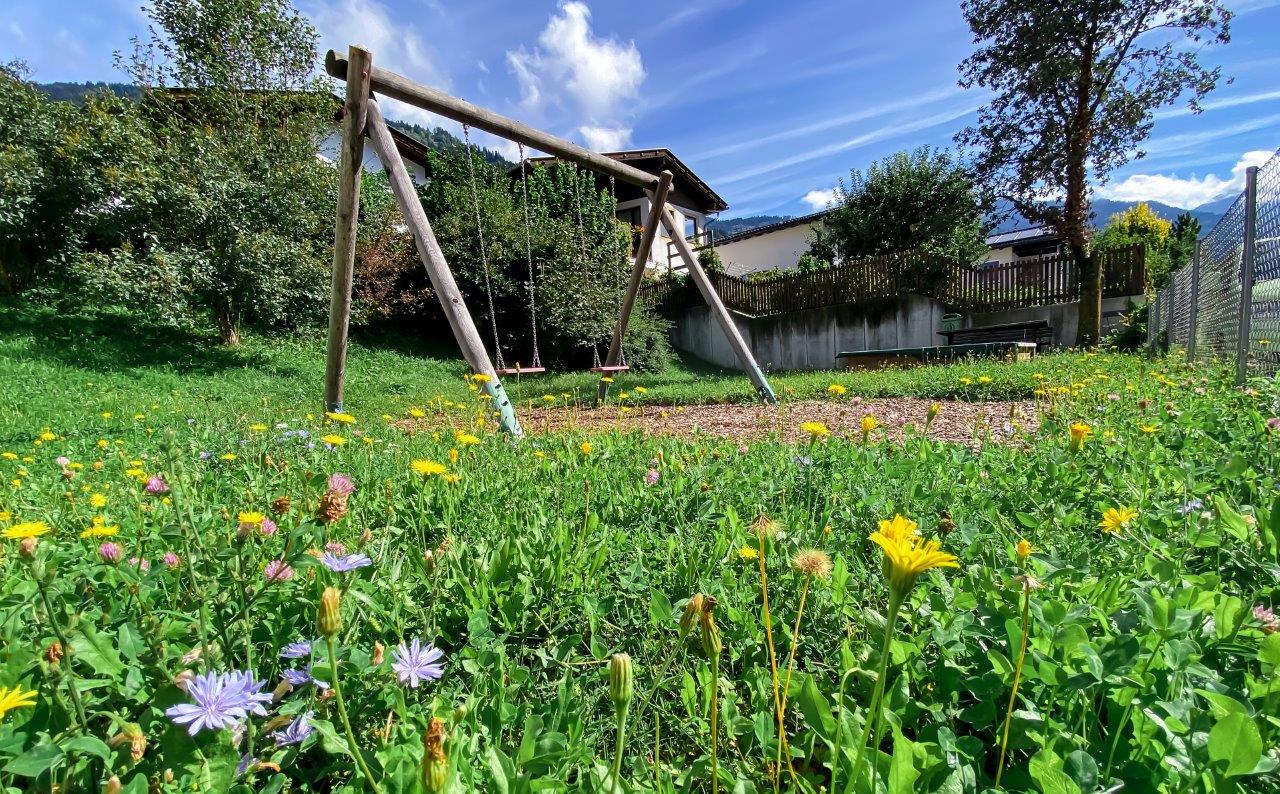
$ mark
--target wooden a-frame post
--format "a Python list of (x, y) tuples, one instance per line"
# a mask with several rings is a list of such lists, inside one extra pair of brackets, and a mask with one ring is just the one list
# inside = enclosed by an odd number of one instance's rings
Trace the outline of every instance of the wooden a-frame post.
[(746, 372), (762, 401), (772, 405), (777, 405), (777, 398), (733, 320), (698, 261), (684, 235), (679, 220), (672, 209), (667, 207), (662, 214), (662, 221), (686, 266), (691, 278), (707, 303), (734, 351), (742, 368)]
[(368, 51), (354, 45), (349, 48), (349, 73), (354, 77), (346, 81), (342, 139), (338, 174), (339, 188), (333, 264), (331, 282), (331, 297), (327, 345), (324, 408), (325, 412), (338, 412), (342, 410), (359, 205), (360, 187), (363, 164), (363, 144), (373, 56)]
[(499, 422), (502, 429), (511, 435), (520, 436), (522, 431), (512, 405), (496, 372), (428, 220), (410, 177), (381, 114), (377, 102), (371, 99), (367, 104), (368, 123), (366, 128), (372, 145), (390, 178), (392, 190), (413, 236), (420, 257), (465, 359), (474, 372), (487, 376), (487, 380), (481, 387), (490, 398), (491, 408), (499, 412)]
[[(619, 313), (605, 362), (606, 367), (617, 367), (622, 357), (622, 343), (634, 304), (641, 284), (651, 248), (656, 236), (673, 178), (671, 171), (662, 170), (657, 187), (651, 191), (646, 191), (651, 204), (650, 212), (639, 242), (626, 291), (620, 304)], [(609, 383), (602, 378), (598, 383), (597, 402), (603, 401), (607, 395)]]

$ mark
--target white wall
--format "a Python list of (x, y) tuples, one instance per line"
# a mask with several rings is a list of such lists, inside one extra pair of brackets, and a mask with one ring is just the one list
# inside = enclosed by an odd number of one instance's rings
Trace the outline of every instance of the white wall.
[[(669, 245), (671, 239), (664, 225), (659, 225), (649, 256), (647, 267), (664, 272), (669, 268), (669, 252), (675, 253)], [(699, 233), (705, 229), (706, 216), (696, 211), (673, 204), (666, 205), (675, 210), (682, 228), (689, 219), (693, 221), (694, 230)], [(653, 204), (646, 198), (618, 203), (618, 211), (640, 207), (640, 227), (647, 225)], [(684, 269), (677, 255), (671, 262), (675, 269)]]
[[(323, 140), (319, 148), (318, 155), (324, 161), (335, 165), (340, 158), (342, 137), (340, 132), (330, 132)], [(383, 167), (381, 162), (373, 151), (371, 146), (366, 143), (364, 150), (364, 157), (363, 164), (365, 171), (371, 172), (381, 171)], [(425, 168), (402, 157), (401, 159), (413, 180), (417, 184), (425, 184), (426, 180)]]
[(739, 276), (749, 273), (769, 270), (794, 268), (800, 257), (808, 248), (813, 231), (820, 221), (790, 227), (715, 246), (727, 273)]

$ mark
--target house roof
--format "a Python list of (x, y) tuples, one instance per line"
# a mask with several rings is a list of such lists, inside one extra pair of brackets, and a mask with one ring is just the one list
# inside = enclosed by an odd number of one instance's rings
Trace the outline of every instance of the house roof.
[(715, 240), (717, 246), (728, 244), (798, 226), (810, 224), (821, 219), (833, 210), (825, 209), (820, 211), (806, 215), (790, 218), (777, 222), (757, 227)]
[(1058, 233), (1051, 228), (1046, 226), (1039, 226), (996, 233), (989, 236), (986, 241), (989, 248), (1000, 248), (1018, 244), (1024, 244), (1032, 242), (1048, 241), (1058, 239)]
[[(602, 153), (608, 157), (626, 163), (643, 171), (657, 175), (664, 170), (670, 170), (673, 175), (673, 203), (700, 211), (705, 214), (723, 211), (728, 208), (726, 201), (667, 148), (651, 148)], [(526, 162), (532, 164), (549, 164), (557, 162), (559, 158), (552, 156), (526, 158)], [(616, 186), (619, 200), (625, 200), (630, 186), (620, 184)], [(518, 163), (511, 172), (518, 175), (520, 167)], [(634, 192), (639, 195), (638, 189)]]

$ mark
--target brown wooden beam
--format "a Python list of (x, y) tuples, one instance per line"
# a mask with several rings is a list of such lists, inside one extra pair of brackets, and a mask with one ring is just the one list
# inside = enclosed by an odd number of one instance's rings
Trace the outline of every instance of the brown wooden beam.
[[(658, 179), (653, 175), (606, 156), (592, 152), (576, 144), (475, 105), (439, 90), (421, 84), (394, 72), (373, 67), (370, 77), (370, 87), (377, 94), (393, 98), (504, 138), (520, 142), (530, 147), (572, 162), (600, 174), (611, 175), (618, 179), (645, 189), (656, 189)], [(348, 62), (331, 50), (326, 54), (326, 72), (334, 77), (345, 80), (349, 70)]]
[(371, 52), (353, 45), (348, 54), (357, 78), (346, 83), (342, 140), (338, 176), (338, 203), (332, 271), (324, 398), (324, 411), (342, 411), (348, 341), (361, 177), (363, 166), (363, 148), (372, 59)]
[[(648, 194), (651, 206), (638, 246), (626, 291), (622, 299), (609, 350), (604, 364), (608, 367), (619, 365), (622, 355), (622, 344), (625, 333), (643, 277), (649, 255), (659, 227), (673, 179), (672, 171), (664, 170), (660, 173), (657, 188)], [(602, 380), (598, 383), (597, 402), (603, 401), (607, 395), (608, 383)]]

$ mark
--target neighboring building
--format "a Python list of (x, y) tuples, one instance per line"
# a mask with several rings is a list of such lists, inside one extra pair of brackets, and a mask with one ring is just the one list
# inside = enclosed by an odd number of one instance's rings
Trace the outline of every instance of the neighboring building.
[[(426, 183), (429, 170), (428, 148), (416, 139), (402, 132), (389, 124), (388, 129), (406, 168), (415, 183), (421, 185)], [(334, 117), (335, 125), (321, 142), (317, 157), (326, 162), (336, 164), (340, 157), (342, 141), (342, 117), (344, 110), (342, 106), (343, 99), (334, 94), (333, 99), (339, 104)], [(363, 165), (366, 172), (374, 172), (382, 170), (383, 166), (370, 144), (366, 141), (363, 150)]]
[[(670, 170), (674, 176), (667, 202), (681, 218), (685, 237), (696, 246), (705, 240), (707, 217), (728, 208), (726, 202), (671, 152), (664, 148), (611, 152), (604, 155), (656, 176), (664, 170)], [(618, 202), (617, 217), (634, 227), (637, 239), (640, 231), (648, 221), (652, 206), (642, 188), (615, 180), (614, 190)], [(648, 267), (662, 270), (684, 268), (665, 228), (660, 226), (649, 256)], [(527, 158), (526, 163), (536, 165), (556, 162), (556, 157)], [(608, 176), (596, 175), (597, 187), (609, 190)], [(511, 172), (518, 178), (521, 169), (517, 165)]]
[(1057, 254), (1062, 251), (1061, 240), (1057, 233), (1048, 227), (1041, 226), (992, 234), (986, 239), (989, 250), (988, 256), (978, 267), (1010, 264), (1031, 258)]
[(789, 219), (714, 240), (714, 247), (727, 273), (736, 276), (745, 276), (754, 272), (791, 269), (795, 267), (801, 255), (807, 250), (814, 231), (820, 227), (829, 209), (807, 215)]

